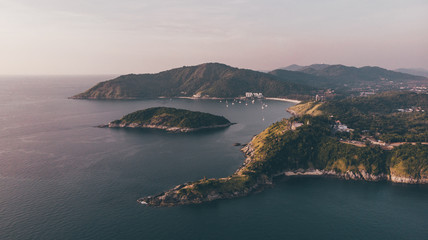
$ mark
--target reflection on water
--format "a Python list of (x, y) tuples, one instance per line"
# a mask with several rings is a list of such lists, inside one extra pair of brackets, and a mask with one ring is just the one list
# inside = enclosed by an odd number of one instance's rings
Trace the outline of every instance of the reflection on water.
[[(16, 77), (12, 78), (0, 77), (0, 211), (0, 239), (283, 239), (328, 239), (335, 238), (358, 239), (423, 239), (427, 234), (428, 207), (426, 203), (428, 192), (425, 186), (409, 187), (398, 185), (340, 181), (335, 179), (294, 179), (281, 182), (267, 191), (244, 198), (214, 202), (201, 205), (170, 208), (148, 208), (137, 203), (136, 199), (143, 196), (158, 193), (178, 184), (204, 177), (222, 177), (231, 174), (242, 164), (244, 157), (234, 143), (245, 143), (273, 122), (289, 116), (285, 111), (292, 103), (270, 101), (240, 102), (212, 100), (160, 99), (132, 101), (106, 101), (72, 100), (66, 98), (91, 87), (94, 83), (107, 78), (102, 76), (85, 77)], [(236, 124), (227, 128), (180, 134), (148, 129), (112, 129), (95, 127), (134, 111), (155, 106), (167, 106), (211, 113), (224, 116)]]

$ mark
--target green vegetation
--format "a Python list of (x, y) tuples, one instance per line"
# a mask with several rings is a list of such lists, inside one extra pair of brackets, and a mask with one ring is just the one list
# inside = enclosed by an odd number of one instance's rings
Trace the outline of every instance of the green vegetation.
[[(319, 109), (327, 115), (333, 115), (335, 119), (339, 119), (343, 123), (355, 130), (354, 135), (356, 139), (362, 134), (367, 134), (378, 138), (386, 142), (428, 142), (428, 118), (427, 114), (428, 108), (428, 94), (419, 94), (407, 92), (389, 92), (376, 95), (366, 98), (349, 98), (341, 100), (336, 100), (324, 103)], [(402, 109), (406, 111), (414, 111), (412, 112), (399, 112), (398, 109)]]
[(319, 116), (323, 114), (323, 112), (319, 110), (319, 107), (324, 103), (320, 102), (305, 102), (297, 105), (295, 105), (293, 106), (288, 109), (288, 111), (293, 113), (293, 114), (301, 116), (302, 115), (306, 115)]
[[(305, 169), (312, 168), (328, 170), (333, 170), (339, 173), (344, 173), (349, 170), (356, 172), (363, 170), (369, 173), (376, 174), (387, 173), (386, 164), (387, 152), (375, 146), (362, 148), (346, 144), (341, 143), (332, 135), (331, 128), (331, 123), (327, 118), (321, 117), (311, 117), (306, 115), (277, 123), (273, 125), (254, 139), (252, 143), (255, 143), (255, 153), (253, 157), (254, 161), (247, 165), (244, 173), (251, 173), (255, 175), (264, 174), (269, 176), (288, 169)], [(305, 124), (293, 131), (286, 131), (293, 122), (301, 122)]]
[[(241, 196), (262, 189), (264, 185), (270, 184), (274, 176), (289, 171), (315, 169), (322, 170), (321, 174), (331, 174), (353, 179), (378, 180), (387, 180), (411, 183), (428, 183), (428, 145), (416, 144), (406, 144), (393, 148), (383, 148), (378, 145), (369, 144), (356, 146), (339, 141), (339, 137), (343, 137), (344, 133), (334, 129), (338, 119), (356, 130), (347, 133), (353, 137), (363, 133), (372, 133), (377, 136), (384, 139), (393, 134), (397, 135), (396, 139), (406, 138), (426, 141), (428, 130), (426, 114), (422, 109), (428, 109), (428, 95), (405, 92), (389, 92), (367, 98), (351, 98), (326, 102), (307, 102), (295, 106), (290, 110), (295, 112), (296, 116), (275, 123), (256, 136), (252, 140), (244, 149), (248, 157), (243, 166), (232, 175), (226, 178), (214, 179), (202, 179), (171, 190), (154, 197), (143, 198), (143, 201), (155, 206), (170, 206), (181, 204), (198, 203), (217, 199)], [(407, 109), (408, 111), (398, 112), (398, 109)], [(410, 108), (419, 110), (410, 113)]]
[(241, 192), (246, 190), (248, 191), (254, 185), (254, 181), (249, 176), (241, 175), (235, 175), (226, 178), (214, 179), (202, 179), (194, 183), (188, 187), (180, 189), (179, 192), (181, 194), (187, 195), (191, 194), (203, 198), (207, 197), (214, 190), (216, 194), (223, 195), (232, 195), (236, 192)]
[(322, 115), (328, 117), (333, 115), (333, 119), (339, 120), (355, 131), (348, 133), (342, 133), (340, 137), (359, 140), (362, 135), (371, 136), (388, 143), (395, 142), (428, 142), (428, 94), (420, 94), (408, 92), (387, 92), (367, 97), (360, 97), (354, 98), (338, 99), (326, 102), (308, 102), (293, 106), (289, 109), (299, 115), (308, 114), (314, 116), (318, 116)]
[(318, 92), (334, 88), (336, 97), (348, 96), (369, 89), (376, 89), (380, 91), (398, 90), (402, 87), (409, 87), (413, 84), (426, 84), (427, 78), (391, 71), (377, 67), (366, 67), (358, 68), (339, 65), (330, 65), (320, 64), (297, 68), (297, 71), (289, 71), (281, 69), (266, 73), (245, 69), (234, 68), (220, 63), (207, 63), (195, 66), (186, 66), (154, 74), (132, 74), (124, 75), (108, 81), (101, 82), (84, 92), (71, 97), (78, 99), (133, 99), (162, 97), (177, 97), (181, 96), (190, 97), (194, 96), (228, 98), (244, 96), (245, 92), (259, 92), (268, 97), (284, 97), (303, 100), (308, 100)]
[(390, 172), (398, 176), (405, 177), (409, 176), (413, 178), (418, 179), (425, 177), (428, 177), (428, 146), (419, 144), (415, 145), (406, 144), (396, 148), (393, 152), (390, 161)]
[[(331, 130), (332, 121), (323, 116), (315, 117), (306, 115), (283, 120), (272, 125), (255, 137), (249, 144), (248, 154), (250, 158), (245, 165), (232, 175), (226, 178), (214, 179), (202, 179), (171, 190), (154, 197), (142, 198), (143, 201), (156, 206), (173, 206), (179, 204), (199, 203), (212, 200), (242, 196), (254, 191), (262, 189), (264, 185), (270, 184), (275, 175), (283, 172), (301, 169), (318, 169), (331, 172), (340, 176), (347, 176), (354, 179), (376, 180), (387, 179), (387, 176), (401, 177), (410, 182), (426, 181), (428, 177), (428, 145), (404, 145), (396, 148), (391, 151), (381, 149), (379, 146), (373, 146), (359, 147), (339, 142)], [(293, 129), (293, 123), (303, 123), (303, 125)]]
[[(385, 174), (390, 174), (390, 169), (395, 169), (398, 165), (403, 164), (401, 175), (418, 179), (422, 177), (428, 177), (428, 146), (419, 144), (415, 145), (408, 144), (396, 148), (391, 151), (381, 149), (379, 146), (356, 147), (348, 144), (340, 143), (331, 131), (331, 121), (324, 117), (313, 117), (305, 115), (276, 123), (254, 138), (251, 143), (254, 149), (254, 153), (252, 157), (252, 161), (240, 170), (239, 174), (254, 176), (266, 175), (271, 176), (279, 172), (289, 169), (305, 169), (312, 168), (328, 170), (333, 170), (339, 173), (344, 173), (350, 171), (357, 173), (363, 170), (368, 173), (376, 175)], [(299, 122), (304, 123), (304, 125), (292, 131), (289, 130), (292, 122)]]
[(244, 96), (246, 92), (261, 92), (264, 96), (273, 97), (289, 96), (306, 98), (310, 95), (313, 88), (285, 80), (282, 80), (275, 76), (265, 73), (244, 69), (240, 69), (217, 63), (207, 63), (202, 65), (178, 68), (154, 74), (134, 74), (124, 75), (112, 80), (99, 83), (95, 86), (83, 93), (77, 95), (72, 98), (85, 99), (124, 99), (151, 98), (163, 96), (168, 97), (172, 97), (185, 96), (190, 97), (196, 94), (201, 94), (201, 96), (229, 98), (227, 97), (233, 97)]
[(222, 116), (218, 116), (211, 114), (207, 113), (197, 112), (187, 110), (163, 107), (155, 107), (147, 109), (134, 112), (124, 116), (120, 120), (116, 120), (111, 123), (116, 124), (127, 124), (150, 125), (184, 128), (190, 128), (195, 129), (197, 128), (231, 124), (229, 120), (228, 120)]

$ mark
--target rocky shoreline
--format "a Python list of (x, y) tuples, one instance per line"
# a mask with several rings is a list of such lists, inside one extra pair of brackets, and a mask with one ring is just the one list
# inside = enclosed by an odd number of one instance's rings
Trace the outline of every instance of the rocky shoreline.
[(379, 181), (388, 181), (393, 183), (416, 184), (428, 184), (428, 178), (415, 179), (415, 178), (397, 176), (393, 175), (383, 174), (377, 175), (371, 174), (365, 171), (366, 170), (361, 170), (357, 172), (348, 171), (344, 173), (339, 173), (333, 170), (306, 169), (299, 169), (295, 170), (291, 170), (282, 172), (274, 175), (273, 178), (284, 176), (284, 177), (301, 176), (316, 176), (333, 177), (341, 179), (350, 180), (357, 180), (378, 182)]
[[(137, 200), (141, 204), (158, 207), (167, 207), (191, 204), (197, 204), (216, 200), (233, 198), (246, 196), (252, 193), (259, 192), (273, 185), (276, 179), (284, 177), (320, 176), (321, 177), (331, 177), (348, 180), (367, 181), (379, 182), (380, 181), (387, 181), (395, 183), (414, 184), (428, 184), (428, 178), (417, 179), (409, 177), (404, 177), (388, 174), (383, 174), (377, 175), (371, 174), (364, 170), (359, 170), (358, 172), (348, 171), (342, 173), (332, 170), (310, 169), (292, 169), (277, 173), (271, 176), (261, 176), (254, 185), (232, 193), (220, 193), (214, 188), (207, 196), (200, 196), (189, 194), (183, 194), (182, 191), (193, 187), (196, 182), (178, 185), (170, 190), (153, 196), (144, 197)], [(251, 142), (240, 150), (247, 156), (244, 162), (235, 172), (234, 175), (240, 175), (241, 170), (245, 169), (246, 165), (252, 161), (252, 157), (254, 152)], [(229, 180), (233, 175), (222, 179)]]
[(181, 191), (182, 190), (193, 187), (193, 183), (187, 183), (175, 186), (175, 187), (167, 191), (153, 196), (149, 196), (138, 199), (137, 202), (146, 205), (157, 207), (170, 207), (182, 205), (194, 204), (198, 204), (211, 201), (223, 199), (228, 199), (247, 196), (251, 193), (259, 192), (273, 184), (269, 182), (260, 181), (252, 186), (241, 191), (237, 191), (232, 193), (221, 193), (214, 190), (207, 195), (202, 197), (197, 195), (191, 194), (182, 194)]
[(218, 128), (223, 128), (228, 127), (235, 124), (236, 123), (231, 123), (220, 125), (207, 126), (203, 127), (195, 128), (189, 128), (173, 127), (162, 125), (143, 124), (133, 123), (115, 123), (111, 122), (103, 125), (99, 125), (98, 127), (103, 128), (137, 128), (154, 129), (158, 129), (165, 130), (171, 132), (192, 132), (202, 130)]
[[(194, 187), (195, 182), (178, 185), (171, 189), (167, 191), (153, 196), (149, 196), (138, 199), (137, 202), (146, 205), (158, 207), (168, 207), (182, 205), (193, 204), (197, 204), (205, 202), (209, 202), (214, 200), (227, 199), (246, 196), (251, 193), (259, 192), (268, 187), (272, 185), (273, 183), (271, 178), (259, 178), (257, 182), (253, 185), (243, 189), (240, 191), (236, 191), (232, 193), (221, 193), (213, 189), (208, 195), (203, 197), (190, 194), (182, 194), (181, 191), (190, 188)], [(251, 156), (254, 150), (252, 149), (251, 142), (240, 150), (247, 156), (243, 164), (236, 171), (234, 175), (237, 175), (240, 170), (244, 168), (249, 161), (251, 161)], [(222, 179), (227, 180), (231, 179), (233, 175)]]

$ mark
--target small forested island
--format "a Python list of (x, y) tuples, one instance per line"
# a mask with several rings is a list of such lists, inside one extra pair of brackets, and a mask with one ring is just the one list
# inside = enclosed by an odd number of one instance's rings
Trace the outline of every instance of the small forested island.
[[(246, 156), (244, 163), (235, 173), (228, 177), (216, 179), (204, 179), (179, 185), (172, 189), (154, 196), (150, 196), (139, 199), (140, 203), (152, 206), (172, 206), (206, 202), (214, 200), (244, 196), (271, 186), (276, 178), (300, 175), (310, 175), (329, 176), (348, 179), (371, 181), (388, 181), (400, 183), (428, 183), (428, 146), (426, 140), (428, 130), (428, 119), (425, 111), (428, 107), (428, 95), (404, 92), (386, 93), (367, 98), (354, 98), (324, 102), (309, 102), (294, 106), (290, 111), (294, 111), (295, 116), (275, 123), (253, 138), (242, 150)], [(385, 139), (388, 144), (379, 139)], [(367, 139), (360, 144), (362, 139)]]
[(228, 127), (233, 124), (229, 120), (222, 116), (217, 116), (212, 114), (166, 107), (155, 107), (133, 112), (122, 117), (121, 119), (113, 121), (105, 125), (101, 125), (100, 127), (118, 128), (146, 128), (161, 129), (173, 132), (190, 132), (204, 129)]

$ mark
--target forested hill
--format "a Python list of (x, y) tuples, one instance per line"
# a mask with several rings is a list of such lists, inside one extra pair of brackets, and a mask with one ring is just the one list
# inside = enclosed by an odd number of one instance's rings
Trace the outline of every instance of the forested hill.
[(164, 129), (170, 131), (178, 131), (185, 132), (211, 128), (226, 127), (232, 125), (232, 123), (224, 117), (206, 113), (166, 107), (155, 107), (133, 112), (124, 116), (120, 119), (111, 122), (107, 125), (103, 125), (100, 127), (105, 127), (122, 128), (126, 127), (131, 128), (155, 128)]
[[(428, 184), (428, 146), (419, 144), (415, 145), (405, 144), (390, 151), (384, 150), (378, 146), (371, 146), (359, 147), (340, 142), (331, 130), (333, 122), (327, 118), (322, 116), (315, 117), (306, 115), (301, 117), (296, 117), (275, 123), (256, 136), (252, 140), (243, 150), (246, 154), (247, 158), (242, 166), (233, 174), (227, 177), (215, 179), (204, 179), (179, 185), (157, 195), (145, 197), (137, 200), (141, 203), (153, 206), (171, 206), (200, 203), (221, 199), (240, 197), (265, 189), (266, 185), (271, 185), (275, 177), (280, 176), (307, 175), (315, 175), (334, 176), (347, 179), (374, 181), (381, 181), (386, 180), (394, 182)], [(294, 127), (296, 123), (300, 123), (298, 127)]]
[(215, 97), (233, 97), (244, 96), (246, 92), (261, 92), (264, 96), (273, 97), (289, 96), (291, 94), (309, 94), (313, 88), (285, 80), (281, 80), (277, 77), (269, 74), (245, 69), (240, 69), (217, 63), (208, 63), (195, 66), (187, 66), (166, 71), (155, 74), (132, 74), (120, 76), (112, 80), (99, 83), (90, 89), (71, 98), (84, 99), (129, 99), (148, 98), (165, 96), (166, 97), (172, 97), (185, 96), (190, 97), (197, 94), (202, 96)]
[(303, 83), (317, 87), (326, 88), (342, 89), (361, 88), (371, 87), (376, 88), (387, 88), (393, 86), (397, 87), (401, 83), (406, 83), (410, 81), (424, 82), (427, 83), (428, 79), (424, 77), (393, 71), (378, 67), (374, 67), (368, 66), (359, 68), (341, 65), (314, 64), (309, 66), (305, 66), (291, 65), (291, 66), (273, 71), (270, 73), (280, 77), (285, 74), (290, 70), (301, 73), (305, 73), (313, 78), (307, 78)]
[(313, 86), (319, 88), (333, 88), (337, 86), (337, 85), (334, 80), (333, 82), (324, 77), (322, 77), (297, 71), (279, 69), (272, 71), (268, 73), (276, 76), (280, 79), (292, 82), (309, 86)]
[(325, 102), (309, 102), (294, 106), (290, 109), (300, 115), (308, 114), (318, 116), (316, 115), (332, 116), (354, 130), (350, 136), (354, 139), (359, 139), (361, 134), (373, 136), (386, 142), (428, 142), (428, 94), (420, 94), (409, 92), (386, 92), (368, 97), (350, 98)]

